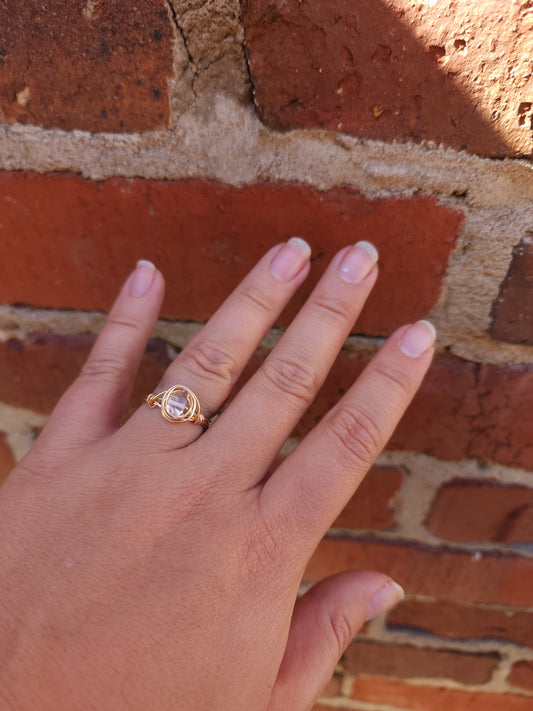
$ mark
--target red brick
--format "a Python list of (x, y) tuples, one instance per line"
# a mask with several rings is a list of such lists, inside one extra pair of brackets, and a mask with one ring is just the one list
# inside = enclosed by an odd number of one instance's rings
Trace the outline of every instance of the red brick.
[(384, 530), (390, 529), (394, 522), (394, 510), (391, 505), (393, 497), (402, 485), (404, 475), (401, 469), (392, 467), (373, 467), (362, 481), (355, 494), (335, 521), (333, 526), (342, 528)]
[[(507, 680), (513, 685), (529, 691), (533, 691), (533, 662), (529, 661), (521, 661), (514, 664)], [(533, 707), (533, 699), (532, 701), (532, 709)]]
[(22, 2), (4, 2), (0, 4), (0, 123), (35, 124), (46, 128), (77, 129), (92, 131), (141, 131), (169, 126), (168, 80), (173, 72), (173, 26), (165, 0), (146, 0), (129, 6), (125, 12), (123, 0), (98, 0), (92, 3), (85, 0), (26, 0)]
[(519, 695), (478, 692), (471, 692), (455, 689), (432, 686), (413, 685), (408, 683), (392, 679), (369, 677), (361, 677), (355, 681), (352, 698), (372, 704), (381, 704), (408, 711), (531, 711), (533, 702), (531, 697)]
[[(243, 18), (256, 106), (263, 121), (273, 128), (324, 127), (367, 138), (412, 141), (429, 140), (488, 156), (531, 154), (532, 82), (528, 62), (531, 24), (529, 3), (521, 3), (501, 15), (495, 6), (481, 10), (468, 0), (455, 1), (452, 13), (446, 3), (414, 3), (409, 0), (363, 0), (355, 4), (340, 0), (282, 0), (243, 0)], [(516, 69), (510, 79), (509, 65)]]
[[(507, 465), (533, 469), (533, 445), (531, 438), (533, 423), (533, 365), (480, 365), (447, 355), (439, 355), (435, 359), (420, 389), (389, 442), (387, 448), (427, 453), (446, 460), (460, 460), (466, 457), (489, 459)], [(317, 423), (351, 385), (368, 362), (368, 357), (354, 353), (342, 352), (317, 398), (298, 426), (297, 433), (301, 436)]]
[[(76, 377), (87, 357), (94, 340), (92, 336), (83, 335), (75, 336), (62, 336), (44, 334), (30, 336), (26, 341), (13, 340), (0, 344), (0, 371), (8, 376), (0, 379), (0, 400), (11, 405), (31, 409), (44, 414), (50, 413), (62, 394)], [(148, 393), (158, 381), (169, 361), (164, 344), (155, 340), (150, 342), (139, 371), (131, 401), (133, 406), (142, 402), (142, 397)]]
[(525, 486), (506, 486), (475, 480), (454, 480), (442, 486), (431, 509), (426, 524), (429, 531), (440, 538), (451, 541), (483, 541), (506, 542), (533, 542), (533, 489)]
[(162, 269), (168, 281), (167, 298), (162, 312), (165, 317), (203, 321), (210, 317), (228, 293), (269, 247), (297, 233), (311, 242), (315, 256), (314, 273), (279, 323), (287, 324), (336, 251), (362, 237), (375, 242), (381, 253), (381, 278), (355, 330), (360, 333), (385, 334), (401, 324), (426, 315), (437, 302), (450, 253), (463, 218), (461, 214), (439, 205), (433, 198), (423, 196), (370, 199), (350, 187), (340, 187), (324, 192), (299, 184), (258, 184), (235, 188), (212, 182), (188, 181), (181, 182), (114, 179), (99, 184), (73, 175), (21, 173), (0, 173), (0, 212), (2, 216), (2, 252), (9, 267), (1, 277), (1, 301), (58, 308), (107, 309), (126, 274), (138, 258), (150, 258)]
[(512, 608), (500, 609), (448, 602), (441, 600), (434, 602), (406, 599), (388, 613), (387, 622), (389, 626), (422, 630), (438, 636), (453, 639), (498, 639), (513, 642), (533, 648), (533, 611), (517, 610)]
[(6, 478), (15, 465), (15, 459), (12, 450), (7, 441), (5, 433), (0, 433), (0, 485)]
[[(417, 395), (387, 446), (388, 448), (423, 452), (445, 459), (459, 460), (465, 457), (482, 457), (514, 466), (533, 468), (533, 448), (530, 435), (533, 419), (533, 366), (524, 365), (480, 366), (448, 356), (438, 356)], [(83, 340), (67, 340), (68, 346), (63, 350), (63, 340), (45, 336), (33, 337), (24, 343), (15, 342), (0, 345), (0, 361), (13, 376), (0, 384), (0, 399), (18, 406), (36, 407), (39, 411), (48, 412), (62, 390), (78, 371), (88, 351), (90, 343)], [(322, 390), (295, 430), (295, 435), (304, 435), (350, 386), (368, 361), (368, 357), (342, 351)], [(240, 385), (263, 360), (265, 353), (260, 351), (253, 359)], [(513, 536), (523, 537), (530, 518), (524, 517), (514, 530)], [(51, 365), (34, 354), (41, 352), (41, 342), (48, 346), (41, 353), (50, 353)], [(50, 376), (42, 380), (38, 375), (43, 362)], [(61, 362), (65, 357), (70, 363), (64, 371)], [(60, 354), (54, 355), (56, 346)]]
[(493, 321), (490, 331), (493, 338), (514, 343), (533, 345), (533, 239), (529, 236), (521, 241), (514, 249), (511, 264), (507, 275), (501, 286), (499, 295), (493, 307)]
[(533, 574), (533, 559), (516, 555), (490, 554), (479, 552), (475, 555), (464, 551), (425, 547), (417, 544), (361, 541), (338, 537), (328, 537), (322, 541), (309, 562), (304, 578), (306, 582), (315, 582), (337, 572), (355, 569), (363, 570), (372, 569), (379, 570), (391, 576), (411, 595), (422, 595), (440, 600), (467, 603), (481, 603), (528, 607), (531, 603), (531, 581)]
[(445, 650), (422, 648), (405, 645), (386, 644), (364, 640), (354, 640), (349, 646), (343, 656), (343, 666), (354, 675), (358, 676), (367, 674), (400, 678), (418, 678), (451, 679), (464, 684), (482, 684), (489, 681), (493, 672), (499, 663), (499, 656), (495, 654), (468, 654)]
[[(479, 417), (471, 424), (471, 442), (468, 454), (473, 457), (486, 458), (509, 465), (529, 469), (533, 468), (533, 442), (531, 435), (533, 428), (533, 365), (514, 365), (502, 366), (486, 364), (479, 368), (476, 393), (480, 409)], [(481, 429), (476, 428), (481, 423)]]

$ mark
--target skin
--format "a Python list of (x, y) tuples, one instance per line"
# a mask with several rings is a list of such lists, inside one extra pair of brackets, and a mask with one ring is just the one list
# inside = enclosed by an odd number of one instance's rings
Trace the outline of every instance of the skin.
[[(365, 620), (393, 606), (401, 594), (384, 573), (351, 570), (323, 581), (296, 600), (304, 568), (318, 543), (387, 441), (422, 379), (432, 358), (432, 338), (421, 355), (401, 351), (416, 330), (405, 326), (392, 335), (339, 403), (269, 477), (269, 469), (279, 450), (323, 382), (377, 278), (377, 266), (359, 252), (356, 257), (368, 275), (352, 284), (339, 271), (350, 249), (336, 255), (311, 297), (266, 361), (206, 432), (193, 423), (170, 424), (156, 411), (143, 404), (124, 425), (119, 426), (139, 363), (161, 306), (164, 289), (163, 275), (147, 265), (139, 267), (126, 282), (81, 374), (61, 399), (38, 441), (0, 489), (0, 707), (19, 711), (47, 709), (205, 710), (216, 706), (219, 711), (308, 711), (331, 676), (343, 651)], [(310, 270), (308, 256), (289, 244), (272, 248), (170, 367), (154, 393), (183, 382), (195, 392), (207, 417), (220, 411), (238, 377), (261, 340)]]

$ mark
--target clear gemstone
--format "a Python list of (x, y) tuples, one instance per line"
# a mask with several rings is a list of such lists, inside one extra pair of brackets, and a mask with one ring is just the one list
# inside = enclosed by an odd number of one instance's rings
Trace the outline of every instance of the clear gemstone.
[(166, 406), (166, 410), (169, 415), (174, 418), (178, 418), (182, 416), (187, 407), (188, 396), (186, 391), (179, 389), (171, 393)]

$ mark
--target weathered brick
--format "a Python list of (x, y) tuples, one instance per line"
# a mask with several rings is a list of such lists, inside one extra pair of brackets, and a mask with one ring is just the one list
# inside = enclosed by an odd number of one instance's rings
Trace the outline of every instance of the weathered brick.
[[(530, 435), (533, 419), (533, 365), (480, 366), (445, 355), (436, 358), (421, 388), (386, 448), (424, 452), (444, 459), (459, 460), (465, 457), (482, 457), (514, 466), (533, 468), (533, 448)], [(65, 342), (50, 336), (35, 336), (26, 341), (0, 345), (0, 360), (13, 376), (0, 384), (0, 399), (18, 406), (34, 407), (39, 411), (48, 412), (64, 388), (80, 368), (90, 345), (82, 337)], [(350, 386), (368, 361), (368, 357), (342, 351), (322, 390), (295, 430), (294, 435), (303, 436), (313, 426)], [(41, 351), (41, 341), (48, 347), (42, 351), (50, 354), (49, 377), (43, 380), (38, 375), (41, 362), (34, 354)], [(265, 353), (261, 351), (255, 355), (239, 386), (264, 359)], [(522, 537), (530, 519), (525, 516), (512, 534)], [(70, 362), (64, 366), (61, 361), (65, 358)]]
[(394, 522), (394, 510), (391, 505), (393, 497), (402, 484), (404, 475), (401, 469), (393, 467), (373, 467), (368, 473), (359, 486), (356, 492), (333, 524), (336, 527), (359, 529), (388, 530)]
[(430, 511), (426, 524), (429, 531), (440, 538), (451, 541), (533, 542), (533, 489), (525, 486), (507, 486), (475, 480), (454, 480), (443, 485), (440, 489)]
[(415, 685), (397, 680), (369, 676), (358, 678), (355, 682), (352, 693), (352, 698), (372, 704), (381, 704), (407, 711), (531, 711), (533, 701), (531, 697), (521, 695), (478, 692), (471, 692), (455, 689), (432, 686)]
[(434, 199), (423, 196), (370, 199), (349, 187), (340, 187), (324, 192), (300, 184), (257, 184), (236, 188), (212, 182), (192, 181), (162, 181), (114, 179), (99, 183), (71, 175), (39, 175), (32, 173), (4, 173), (0, 175), (0, 212), (2, 216), (2, 251), (9, 266), (0, 279), (0, 297), (2, 301), (60, 308), (107, 309), (126, 274), (139, 258), (152, 259), (163, 271), (169, 283), (162, 316), (181, 319), (207, 320), (230, 291), (269, 247), (297, 233), (311, 243), (315, 257), (313, 274), (279, 322), (286, 325), (337, 250), (361, 238), (376, 242), (381, 254), (381, 276), (355, 331), (376, 335), (388, 333), (398, 325), (426, 315), (437, 302), (450, 253), (464, 216), (440, 205)]
[(451, 679), (460, 683), (473, 685), (486, 683), (499, 663), (499, 656), (495, 654), (469, 654), (451, 651), (410, 646), (403, 644), (390, 644), (356, 639), (347, 648), (342, 661), (343, 666), (354, 675), (375, 675), (402, 678), (420, 678)]
[(454, 639), (500, 639), (531, 647), (533, 647), (533, 611), (519, 610), (508, 608), (502, 609), (449, 602), (441, 600), (434, 602), (406, 599), (388, 613), (387, 622), (390, 627), (411, 628), (431, 633), (438, 636)]
[(508, 677), (508, 681), (513, 685), (529, 691), (533, 691), (533, 662), (529, 661), (521, 661), (514, 664)]
[[(456, 0), (451, 13), (448, 5), (434, 2), (414, 3), (409, 0), (363, 0), (355, 4), (340, 0), (282, 0), (243, 0), (243, 18), (256, 106), (263, 121), (275, 128), (324, 127), (368, 138), (412, 141), (429, 140), (488, 156), (529, 155), (533, 148), (531, 129), (533, 82), (528, 64), (529, 38), (533, 17), (529, 2), (513, 4), (502, 14), (496, 4), (481, 7), (466, 0)], [(511, 79), (508, 67), (514, 67)]]
[[(0, 400), (14, 406), (22, 407), (46, 414), (50, 413), (62, 394), (76, 377), (87, 357), (94, 340), (92, 336), (85, 335), (71, 336), (59, 336), (51, 334), (31, 335), (24, 341), (12, 340), (0, 344), (0, 371), (8, 376), (0, 379)], [(143, 396), (149, 392), (159, 380), (169, 362), (164, 343), (153, 340), (149, 344), (138, 374), (131, 400), (133, 407), (141, 403)]]
[(173, 27), (166, 2), (162, 0), (146, 0), (129, 6), (126, 13), (122, 0), (25, 0), (25, 2), (0, 2), (0, 123), (35, 124), (46, 128), (79, 129), (90, 131), (139, 131), (169, 126), (168, 80), (173, 73)]
[(12, 450), (7, 441), (5, 433), (0, 433), (0, 484), (4, 481), (15, 465), (15, 459)]
[(493, 321), (490, 331), (493, 338), (514, 343), (533, 345), (533, 239), (529, 235), (515, 247), (508, 273), (500, 288), (499, 295), (493, 307)]
[[(488, 459), (511, 466), (533, 469), (533, 445), (531, 441), (533, 422), (533, 365), (516, 365), (475, 364), (449, 355), (437, 355), (421, 387), (388, 444), (387, 448), (423, 452), (448, 460), (460, 460), (466, 457)], [(298, 434), (303, 436), (336, 403), (341, 395), (349, 388), (368, 362), (368, 358), (354, 353), (342, 352), (317, 398), (296, 429)]]
[(353, 569), (375, 569), (385, 572), (402, 585), (408, 594), (428, 596), (440, 600), (467, 603), (481, 603), (528, 607), (531, 603), (531, 581), (533, 574), (533, 559), (516, 555), (490, 554), (478, 551), (475, 555), (464, 551), (425, 547), (417, 544), (361, 541), (338, 537), (327, 537), (320, 544), (309, 562), (304, 578), (306, 582), (315, 582), (337, 572)]

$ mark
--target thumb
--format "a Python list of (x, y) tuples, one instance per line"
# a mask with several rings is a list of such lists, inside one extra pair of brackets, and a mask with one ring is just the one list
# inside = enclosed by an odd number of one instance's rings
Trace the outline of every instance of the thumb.
[(353, 571), (338, 574), (319, 582), (297, 601), (294, 609), (286, 648), (272, 696), (271, 711), (291, 709), (295, 711), (309, 711), (329, 681), (339, 660), (349, 643), (366, 621), (388, 610), (403, 598), (404, 593), (401, 587), (383, 573), (365, 571)]

